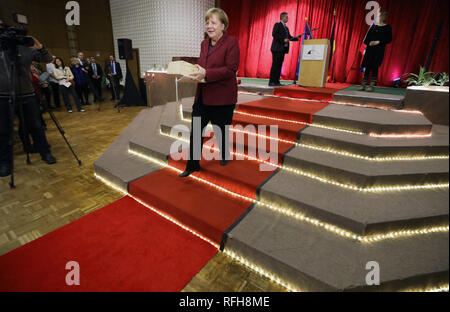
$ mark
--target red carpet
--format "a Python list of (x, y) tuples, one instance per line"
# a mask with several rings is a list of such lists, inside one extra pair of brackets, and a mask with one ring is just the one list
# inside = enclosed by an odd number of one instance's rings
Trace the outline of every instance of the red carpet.
[[(224, 231), (240, 218), (243, 213), (249, 208), (252, 202), (231, 195), (199, 181), (189, 178), (182, 179), (177, 177), (178, 173), (171, 169), (165, 168), (131, 183), (129, 189), (130, 193), (142, 200), (149, 203), (210, 239), (219, 244), (221, 243)], [(254, 160), (231, 160), (226, 167), (221, 167), (218, 160), (207, 161), (202, 159), (200, 163), (202, 170), (194, 175), (240, 195), (254, 199), (259, 185), (272, 175), (274, 171), (260, 171), (260, 162)], [(283, 99), (270, 98), (239, 105), (237, 111), (278, 118), (286, 117), (294, 121), (311, 122), (313, 114), (325, 107), (327, 103), (311, 102), (305, 102)], [(261, 117), (250, 116), (236, 113), (233, 120), (233, 124), (252, 125), (279, 125), (279, 137), (295, 141), (300, 130), (307, 125), (265, 119)], [(293, 144), (278, 143), (278, 163), (281, 163), (281, 157)], [(175, 162), (171, 156), (168, 164), (180, 170), (184, 170), (186, 162), (181, 160)]]
[[(214, 247), (156, 214), (129, 197), (125, 197), (111, 204), (50, 233), (7, 254), (0, 257), (0, 291), (170, 291), (180, 291), (190, 280), (210, 259), (217, 251)], [(77, 261), (80, 266), (80, 286), (67, 286), (65, 282), (66, 275), (69, 271), (64, 268), (69, 261)]]
[(291, 86), (274, 88), (273, 94), (278, 96), (282, 96), (294, 98), (315, 100), (326, 101), (332, 101), (335, 93), (350, 86), (350, 84), (338, 83), (327, 83), (324, 88), (316, 87), (301, 87), (297, 85), (293, 85)]

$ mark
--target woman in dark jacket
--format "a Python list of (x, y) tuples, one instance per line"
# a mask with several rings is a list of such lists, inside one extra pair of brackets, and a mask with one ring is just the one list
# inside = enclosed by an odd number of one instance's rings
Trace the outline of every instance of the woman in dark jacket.
[[(190, 150), (189, 159), (185, 170), (179, 177), (187, 177), (193, 172), (200, 170), (200, 161), (203, 142), (203, 137), (199, 137), (210, 120), (213, 125), (215, 125), (221, 130), (220, 137), (217, 132), (215, 135), (219, 143), (221, 154), (221, 165), (225, 166), (229, 160), (228, 137), (228, 129), (227, 125), (230, 125), (233, 117), (233, 113), (237, 102), (237, 86), (236, 75), (239, 63), (239, 47), (237, 39), (230, 36), (225, 32), (229, 24), (227, 15), (223, 10), (216, 8), (208, 10), (205, 16), (207, 38), (202, 41), (200, 55), (197, 67), (199, 71), (191, 75), (193, 78), (199, 81), (195, 100), (193, 106), (191, 131), (190, 140)], [(193, 131), (198, 128), (202, 129), (200, 133)]]
[[(384, 56), (386, 45), (392, 42), (392, 30), (391, 26), (386, 24), (387, 16), (387, 12), (384, 11), (379, 13), (377, 17), (377, 23), (375, 26), (371, 27), (363, 43), (367, 46), (362, 64), (365, 69), (362, 86), (359, 91), (364, 91), (366, 90), (370, 92), (374, 91), (374, 87), (377, 82), (378, 70), (382, 63)], [(367, 85), (370, 77), (370, 85), (368, 88)]]
[(79, 99), (80, 100), (82, 105), (90, 105), (89, 100), (89, 94), (87, 77), (83, 71), (77, 58), (72, 58), (71, 61), (72, 63), (71, 70), (74, 76), (75, 84), (75, 89)]

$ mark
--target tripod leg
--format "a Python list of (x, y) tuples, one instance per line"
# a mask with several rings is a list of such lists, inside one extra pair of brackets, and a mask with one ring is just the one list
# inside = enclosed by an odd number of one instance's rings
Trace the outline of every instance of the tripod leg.
[(45, 109), (49, 114), (52, 120), (63, 138), (66, 144), (76, 160), (79, 166), (83, 165), (82, 164), (82, 163), (77, 156), (72, 147), (65, 136), (65, 132), (62, 128), (55, 116), (53, 112), (53, 111), (47, 109), (47, 104), (44, 99), (44, 101), (42, 102)]

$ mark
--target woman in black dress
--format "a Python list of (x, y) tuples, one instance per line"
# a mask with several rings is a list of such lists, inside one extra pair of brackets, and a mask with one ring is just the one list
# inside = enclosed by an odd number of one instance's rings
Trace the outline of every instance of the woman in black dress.
[[(377, 22), (375, 26), (370, 29), (363, 43), (367, 46), (362, 64), (365, 69), (362, 86), (359, 91), (364, 91), (366, 90), (370, 92), (374, 91), (374, 87), (377, 82), (378, 70), (382, 63), (384, 56), (386, 45), (392, 42), (392, 30), (391, 26), (386, 24), (387, 17), (388, 13), (384, 11), (379, 13), (377, 17)], [(371, 84), (367, 87), (369, 79)]]

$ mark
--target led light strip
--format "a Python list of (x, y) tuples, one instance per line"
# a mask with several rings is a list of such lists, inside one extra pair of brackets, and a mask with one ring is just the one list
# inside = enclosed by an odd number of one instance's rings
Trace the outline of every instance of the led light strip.
[(423, 138), (432, 137), (432, 135), (431, 133), (425, 134), (384, 134), (370, 133), (369, 136), (377, 138), (395, 138), (393, 139), (400, 138)]
[[(96, 173), (94, 173), (94, 176), (108, 186), (121, 193), (132, 198), (138, 202), (159, 215), (164, 218), (177, 225), (190, 233), (212, 245), (218, 250), (220, 250), (220, 246), (207, 238), (188, 227), (183, 224), (175, 219), (163, 213), (132, 195), (122, 189)], [(248, 268), (253, 270), (290, 291), (299, 291), (294, 288), (288, 285), (278, 278), (268, 273), (261, 268), (251, 263), (245, 259), (228, 250), (224, 250), (223, 253), (244, 265)], [(159, 164), (163, 164), (163, 163), (154, 159), (155, 162)], [(181, 171), (175, 168), (171, 168), (177, 171)]]
[(366, 135), (367, 133), (356, 131), (339, 128), (331, 127), (315, 123), (311, 123), (296, 121), (283, 119), (272, 117), (261, 115), (253, 114), (237, 111), (235, 111), (236, 114), (247, 115), (245, 116), (255, 117), (259, 118), (272, 120), (297, 124), (305, 125), (318, 128), (321, 128), (334, 131), (341, 132), (349, 133), (359, 135)]
[(438, 189), (449, 188), (449, 183), (432, 184), (414, 185), (403, 185), (391, 186), (369, 187), (360, 187), (355, 185), (347, 184), (342, 183), (312, 174), (308, 172), (296, 169), (282, 165), (281, 168), (290, 172), (324, 183), (340, 187), (345, 189), (367, 193), (374, 193), (387, 192), (400, 191), (421, 190)]
[(242, 264), (248, 268), (271, 280), (272, 282), (276, 283), (281, 286), (292, 292), (301, 292), (301, 290), (299, 290), (274, 275), (270, 273), (269, 273), (260, 267), (250, 262), (246, 259), (227, 249), (223, 249), (223, 253)]
[[(333, 131), (348, 133), (358, 135), (368, 135), (372, 137), (381, 138), (427, 138), (432, 136), (432, 133), (424, 134), (384, 134), (370, 133), (368, 134), (365, 132), (351, 130), (323, 125), (316, 123), (311, 123), (284, 119), (267, 116), (249, 113), (238, 111), (233, 112), (237, 114), (253, 117), (271, 120), (284, 122), (296, 124), (325, 129)], [(181, 120), (188, 122), (192, 122), (190, 118), (184, 118), (184, 116), (181, 107)]]
[[(191, 174), (189, 177), (230, 195), (247, 201), (251, 203), (258, 204), (285, 215), (321, 228), (329, 232), (334, 233), (342, 237), (359, 241), (363, 243), (374, 243), (383, 240), (429, 234), (449, 231), (449, 226), (439, 226), (424, 228), (410, 230), (394, 231), (382, 234), (375, 234), (363, 236), (355, 234), (351, 232), (313, 218), (308, 217), (300, 213), (295, 212), (289, 209), (277, 207), (269, 203), (263, 202), (235, 193), (215, 184)], [(153, 158), (135, 151), (129, 150), (130, 153), (147, 160), (161, 164), (159, 160)], [(164, 165), (164, 166), (177, 172), (177, 173), (181, 173), (182, 171), (170, 165)]]
[[(373, 157), (356, 154), (344, 151), (340, 151), (334, 149), (300, 143), (293, 141), (277, 138), (273, 138), (269, 136), (263, 135), (257, 133), (231, 128), (230, 131), (238, 133), (243, 133), (249, 135), (260, 137), (271, 140), (275, 140), (281, 142), (295, 145), (299, 147), (302, 147), (314, 150), (321, 151), (338, 155), (361, 159), (369, 161), (379, 162), (396, 161), (407, 161), (426, 160), (449, 159), (449, 155), (422, 156), (406, 156), (384, 157)], [(176, 138), (165, 133), (160, 129), (160, 134), (168, 136), (175, 139)], [(186, 120), (182, 118), (180, 119)]]
[[(285, 281), (274, 275), (268, 272), (259, 266), (249, 261), (245, 258), (240, 256), (234, 252), (228, 249), (224, 249), (223, 253), (230, 257), (234, 260), (240, 263), (248, 268), (269, 279), (273, 282), (285, 288), (291, 292), (304, 292), (307, 290), (301, 290), (289, 284)], [(431, 288), (423, 289), (408, 289), (404, 291), (399, 292), (449, 292), (449, 287), (448, 283), (443, 285)]]
[[(254, 157), (245, 154), (233, 152), (230, 152), (230, 154), (238, 156), (247, 159), (255, 161), (284, 170), (299, 175), (324, 183), (340, 187), (345, 189), (362, 192), (369, 193), (391, 192), (396, 191), (408, 191), (413, 190), (434, 189), (449, 188), (449, 183), (432, 184), (416, 185), (403, 185), (391, 186), (369, 187), (360, 187), (356, 185), (346, 184), (342, 183), (326, 178), (315, 175), (306, 171), (301, 170), (292, 168), (285, 165), (276, 164)], [(160, 131), (160, 134), (175, 139), (181, 140), (188, 143), (189, 141), (185, 139), (180, 138), (176, 138)], [(214, 146), (204, 144), (204, 148), (212, 149), (217, 152), (221, 152), (218, 148), (212, 147)], [(130, 150), (128, 151), (132, 153), (137, 153), (131, 150)]]
[(420, 288), (408, 288), (403, 291), (404, 292), (449, 292), (449, 285), (448, 283), (436, 287), (424, 288), (426, 289)]
[(378, 162), (390, 161), (423, 160), (448, 159), (449, 157), (448, 155), (444, 155), (440, 156), (439, 155), (433, 156), (422, 156), (386, 157), (372, 157), (355, 154), (343, 151), (334, 150), (334, 149), (327, 148), (299, 143), (292, 141), (287, 140), (278, 138), (272, 138), (272, 137), (252, 132), (244, 131), (232, 128), (230, 131), (264, 138), (270, 140), (274, 140), (285, 143), (292, 144), (297, 146), (315, 150), (331, 153), (339, 155), (344, 156)]
[[(167, 214), (166, 214), (144, 202), (138, 198), (131, 194), (125, 191), (116, 185), (110, 182), (96, 173), (94, 173), (94, 176), (101, 181), (112, 188), (121, 193), (132, 198), (139, 203), (147, 208), (151, 210), (160, 216), (173, 223), (194, 235), (205, 241), (214, 247), (218, 250), (220, 249), (220, 245), (212, 241), (206, 237), (200, 234), (194, 230), (180, 222), (176, 219)], [(158, 164), (162, 164), (159, 161)]]
[(435, 288), (426, 289), (425, 292), (449, 292), (449, 284), (448, 284)]
[[(314, 100), (310, 99), (294, 98), (289, 97), (281, 96), (266, 94), (263, 95), (257, 94), (258, 96), (267, 97), (271, 97), (278, 98), (287, 99), (295, 101), (316, 102), (327, 103), (341, 105), (355, 106), (365, 108), (372, 108), (379, 109), (387, 111), (391, 111), (401, 113), (407, 113), (412, 114), (423, 115), (422, 111), (416, 110), (401, 110), (393, 109), (387, 106), (364, 105), (356, 103), (339, 101)], [(243, 91), (237, 91), (242, 94), (255, 95), (255, 93)]]
[[(183, 224), (170, 216), (163, 213), (120, 188), (120, 187), (110, 182), (96, 173), (93, 175), (108, 186), (125, 195), (129, 196), (141, 204), (164, 218), (203, 240), (210, 244), (218, 250), (220, 250), (220, 246), (212, 241)], [(274, 275), (266, 271), (260, 267), (250, 262), (244, 258), (229, 250), (225, 249), (223, 253), (250, 269), (265, 277), (292, 292), (300, 292), (301, 290), (297, 289)], [(425, 290), (429, 292), (440, 292), (449, 291), (448, 283), (447, 285), (442, 286)], [(313, 224), (317, 224), (312, 218), (306, 218)], [(155, 159), (152, 160), (159, 164), (166, 164)], [(396, 237), (391, 235), (384, 235), (390, 238)], [(180, 172), (182, 171), (172, 167), (173, 170)], [(206, 180), (198, 179), (202, 182)], [(365, 240), (361, 240), (359, 241), (366, 242)], [(330, 228), (325, 227), (326, 229)], [(267, 206), (266, 204), (262, 204)]]

